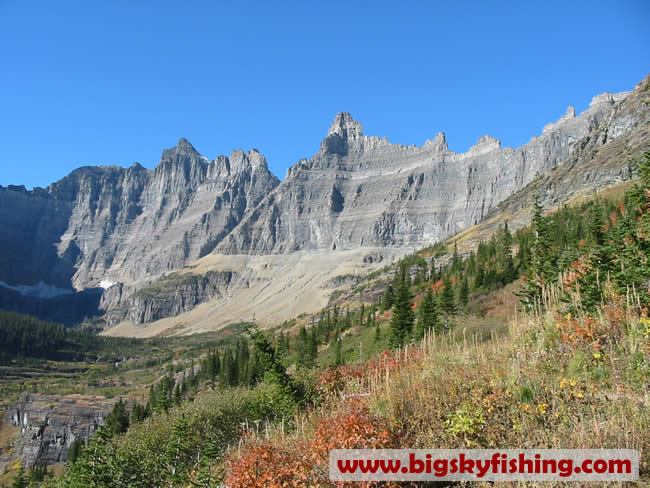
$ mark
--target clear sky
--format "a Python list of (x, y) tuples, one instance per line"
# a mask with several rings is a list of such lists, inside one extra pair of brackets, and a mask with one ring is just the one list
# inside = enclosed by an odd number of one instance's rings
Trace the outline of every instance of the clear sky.
[(650, 72), (650, 0), (561, 0), (495, 2), (483, 1), (200, 1), (50, 1), (0, 0), (0, 185), (46, 186), (79, 166), (90, 164), (157, 165), (162, 149), (173, 146), (184, 136), (205, 156), (211, 159), (237, 148), (257, 148), (267, 157), (271, 170), (283, 179), (287, 168), (301, 158), (313, 156), (337, 111), (347, 111), (364, 124), (365, 135), (387, 136), (391, 142), (420, 145), (440, 131), (445, 131), (451, 149), (463, 153), (484, 133), (501, 139), (504, 146), (519, 146), (540, 132), (544, 125), (559, 118), (571, 104), (581, 113), (597, 93), (629, 90)]

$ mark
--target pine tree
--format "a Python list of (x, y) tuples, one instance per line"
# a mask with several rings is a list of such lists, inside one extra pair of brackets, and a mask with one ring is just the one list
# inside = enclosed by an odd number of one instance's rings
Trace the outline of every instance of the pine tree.
[(193, 486), (211, 488), (218, 485), (219, 478), (219, 471), (216, 469), (220, 452), (219, 444), (216, 439), (210, 439), (205, 442), (203, 449), (201, 448), (198, 466), (195, 473), (195, 479), (190, 481)]
[(474, 283), (475, 288), (479, 288), (483, 286), (484, 284), (485, 276), (484, 272), (484, 268), (482, 264), (480, 264), (476, 273), (475, 281), (475, 285)]
[(389, 332), (389, 343), (390, 347), (395, 348), (403, 345), (409, 335), (412, 331), (415, 317), (414, 311), (412, 309), (412, 298), (408, 276), (404, 276), (398, 287), (393, 308), (393, 314), (391, 320), (391, 324)]
[(435, 263), (435, 258), (432, 258), (431, 261), (430, 266), (429, 277), (429, 281), (436, 282), (438, 278), (437, 273), (437, 271)]
[(12, 483), (11, 488), (26, 488), (27, 486), (27, 482), (23, 466), (21, 464), (19, 469), (15, 476), (14, 477)]
[(111, 431), (113, 435), (121, 434), (127, 430), (129, 426), (129, 416), (126, 410), (126, 403), (120, 398), (118, 402), (114, 406), (111, 412), (107, 417), (105, 421), (106, 427)]
[(549, 233), (549, 224), (547, 219), (543, 214), (543, 208), (539, 194), (535, 193), (534, 198), (532, 224), (534, 234), (534, 238), (527, 266), (527, 280), (525, 290), (522, 298), (525, 305), (529, 308), (540, 301), (543, 287), (552, 281), (555, 277), (556, 273), (553, 267), (551, 252), (551, 241)]
[(280, 388), (285, 400), (289, 404), (294, 406), (302, 403), (304, 395), (302, 388), (294, 382), (288, 374), (276, 355), (275, 350), (265, 335), (256, 326), (252, 326), (247, 331), (253, 342), (260, 363), (264, 371), (264, 378), (265, 382), (276, 385)]
[(156, 409), (159, 411), (167, 411), (170, 406), (170, 398), (171, 394), (170, 387), (170, 383), (174, 381), (169, 376), (165, 376), (160, 382), (156, 396)]
[(502, 278), (503, 284), (507, 284), (517, 279), (517, 272), (515, 266), (511, 248), (513, 239), (508, 227), (508, 223), (506, 220), (501, 237), (501, 244), (503, 256), (502, 255), (503, 265), (503, 271)]
[(455, 240), (452, 258), (451, 272), (455, 274), (456, 273), (458, 273), (460, 266), (460, 259), (458, 253), (457, 243)]
[(304, 353), (304, 358), (302, 361), (302, 365), (306, 368), (313, 368), (317, 357), (318, 349), (318, 340), (316, 331), (313, 327), (307, 335), (306, 343)]
[(469, 288), (467, 278), (463, 277), (459, 291), (458, 303), (464, 309), (467, 305), (469, 301)]
[(388, 284), (386, 288), (385, 289), (383, 297), (381, 306), (384, 311), (390, 310), (392, 308), (393, 304), (393, 288), (392, 284)]
[(334, 339), (335, 343), (335, 356), (333, 364), (334, 367), (339, 366), (343, 364), (342, 343), (339, 333), (337, 332)]
[(298, 335), (296, 339), (296, 349), (298, 353), (298, 358), (297, 363), (298, 367), (310, 367), (309, 363), (309, 338), (306, 329), (303, 325), (299, 330)]
[[(285, 357), (289, 350), (289, 346), (288, 341), (284, 333), (281, 331), (277, 339), (276, 351), (279, 358)], [(323, 314), (321, 313), (321, 319)], [(321, 323), (319, 320), (319, 324)]]
[(582, 304), (586, 309), (591, 310), (602, 303), (604, 296), (604, 290), (603, 283), (607, 278), (607, 274), (610, 269), (611, 261), (606, 244), (606, 236), (603, 227), (603, 209), (601, 203), (597, 201), (591, 205), (587, 226), (589, 241), (589, 248), (588, 261), (590, 267), (588, 271), (581, 276), (579, 280)]
[(430, 330), (434, 330), (439, 331), (440, 325), (436, 304), (432, 292), (432, 288), (429, 286), (425, 295), (420, 305), (418, 312), (418, 320), (416, 326), (416, 332), (415, 336), (417, 340), (421, 340)]
[(97, 430), (87, 446), (73, 464), (68, 464), (66, 471), (66, 476), (70, 482), (64, 486), (77, 487), (101, 487), (114, 486), (114, 482), (115, 474), (118, 470), (115, 464), (117, 458), (115, 445), (111, 442), (112, 434), (106, 427), (103, 426)]
[(72, 443), (68, 449), (67, 456), (68, 463), (74, 464), (81, 454), (84, 446), (82, 439), (75, 439)]
[(456, 311), (455, 295), (451, 278), (449, 274), (445, 274), (443, 278), (443, 289), (440, 295), (440, 307), (441, 311), (448, 315), (454, 315)]
[(188, 481), (188, 475), (187, 471), (190, 452), (190, 446), (188, 438), (189, 432), (189, 423), (182, 413), (175, 420), (172, 427), (172, 434), (167, 444), (165, 452), (165, 464), (170, 474), (171, 481), (177, 485), (182, 484)]
[(129, 419), (129, 424), (131, 425), (139, 422), (143, 420), (146, 416), (145, 409), (142, 405), (137, 402), (136, 401), (132, 408)]
[(379, 323), (378, 322), (375, 326), (375, 329), (374, 340), (377, 344), (381, 339), (381, 331)]

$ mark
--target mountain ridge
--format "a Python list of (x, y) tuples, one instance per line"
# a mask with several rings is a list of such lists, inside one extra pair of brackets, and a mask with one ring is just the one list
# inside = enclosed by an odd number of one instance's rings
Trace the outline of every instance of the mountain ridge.
[[(111, 324), (125, 317), (162, 317), (129, 309), (136, 292), (208, 255), (224, 256), (219, 268), (212, 271), (233, 273), (227, 289), (219, 285), (219, 297), (227, 301), (255, 284), (259, 271), (238, 268), (236, 256), (330, 253), (350, 251), (345, 257), (362, 266), (440, 241), (480, 221), (501, 202), (570, 158), (586, 138), (604, 124), (606, 129), (596, 143), (598, 147), (635, 131), (640, 120), (647, 120), (647, 108), (618, 110), (625, 100), (645, 100), (648, 83), (647, 77), (631, 92), (597, 95), (579, 116), (571, 106), (561, 118), (543, 127), (542, 133), (518, 148), (501, 147), (499, 139), (484, 135), (465, 154), (450, 151), (442, 131), (421, 146), (393, 144), (386, 138), (363, 135), (363, 125), (346, 112), (337, 113), (315, 155), (292, 164), (282, 182), (271, 173), (263, 155), (258, 150), (237, 150), (209, 161), (184, 137), (175, 147), (163, 151), (159, 165), (149, 170), (136, 163), (130, 167), (90, 166), (79, 168), (46, 188), (0, 187), (0, 224), (17, 230), (1, 244), (0, 280), (13, 286), (41, 283), (76, 290), (103, 289), (98, 314), (115, 311)], [(168, 307), (177, 311), (214, 298), (201, 287), (201, 298), (176, 292), (174, 299), (184, 301)], [(598, 176), (589, 185), (598, 186)], [(271, 258), (266, 265), (278, 266)]]

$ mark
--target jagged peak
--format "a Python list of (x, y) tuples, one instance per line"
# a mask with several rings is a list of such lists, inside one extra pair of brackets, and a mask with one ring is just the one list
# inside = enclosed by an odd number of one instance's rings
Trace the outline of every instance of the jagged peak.
[(489, 152), (493, 150), (501, 148), (501, 143), (499, 139), (494, 138), (488, 135), (485, 135), (480, 137), (475, 145), (470, 148), (467, 154), (471, 155), (475, 155)]
[(433, 140), (427, 140), (424, 145), (425, 147), (433, 149), (438, 152), (443, 152), (448, 151), (448, 145), (446, 139), (445, 132), (438, 132)]
[(268, 165), (265, 157), (260, 152), (258, 149), (254, 148), (246, 152), (242, 149), (232, 150), (229, 160), (231, 171), (236, 172), (248, 169), (263, 169), (268, 170)]
[(569, 106), (565, 114), (559, 119), (555, 122), (550, 123), (545, 126), (542, 131), (542, 134), (546, 134), (551, 130), (557, 126), (555, 125), (574, 119), (576, 116), (576, 112), (574, 106)]
[(339, 112), (335, 117), (333, 122), (328, 130), (328, 134), (321, 143), (320, 154), (337, 154), (342, 156), (347, 154), (350, 148), (361, 148), (363, 139), (362, 124), (354, 120), (348, 112)]
[(186, 138), (182, 137), (181, 137), (178, 142), (176, 148), (177, 152), (194, 153), (198, 154), (198, 152), (194, 147)]
[(193, 156), (202, 157), (190, 142), (185, 138), (181, 137), (175, 147), (163, 150), (163, 152), (161, 160), (173, 160), (180, 156)]
[(632, 92), (628, 91), (625, 92), (615, 93), (605, 92), (601, 94), (594, 96), (591, 101), (589, 107), (593, 107), (595, 105), (603, 103), (615, 103), (620, 101)]
[(361, 139), (363, 135), (362, 124), (353, 119), (350, 113), (346, 112), (339, 112), (335, 117), (328, 131), (328, 136), (335, 134), (349, 141), (353, 141)]
[(494, 138), (488, 135), (486, 135), (479, 137), (479, 138), (476, 145), (475, 146), (488, 144), (492, 144), (497, 145), (499, 148), (501, 144), (500, 139)]

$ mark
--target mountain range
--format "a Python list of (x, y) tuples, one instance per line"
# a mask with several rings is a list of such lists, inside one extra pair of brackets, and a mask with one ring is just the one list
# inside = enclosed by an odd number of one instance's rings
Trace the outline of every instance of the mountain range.
[(282, 181), (272, 174), (259, 150), (239, 151), (209, 161), (184, 138), (173, 148), (165, 150), (156, 168), (104, 166), (82, 167), (46, 188), (0, 187), (0, 225), (5, 231), (0, 239), (0, 307), (73, 324), (91, 316), (118, 335), (153, 335), (170, 328), (180, 334), (215, 328), (231, 322), (255, 318), (268, 324), (323, 307), (331, 291), (351, 276), (375, 269), (417, 248), (433, 244), (484, 220), (503, 202), (517, 202), (525, 208), (531, 185), (541, 188), (545, 201), (557, 204), (576, 193), (590, 191), (633, 177), (628, 159), (648, 146), (650, 86), (647, 77), (631, 92), (596, 95), (587, 109), (578, 116), (573, 107), (520, 148), (501, 147), (499, 139), (484, 135), (465, 153), (450, 152), (443, 132), (419, 146), (392, 144), (385, 138), (363, 135), (362, 125), (345, 112), (337, 113), (315, 156), (294, 163)]

